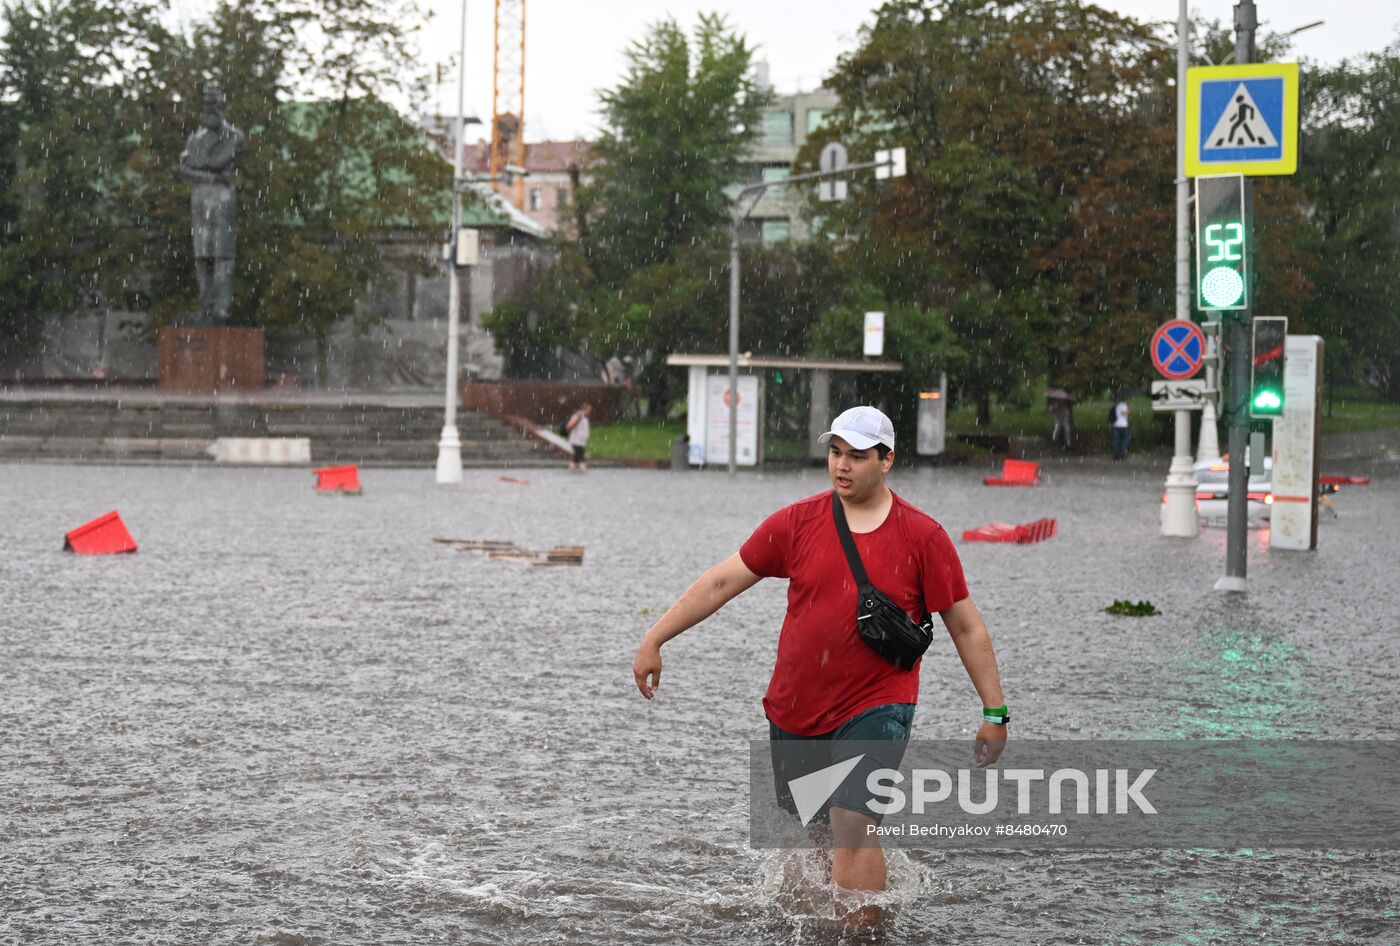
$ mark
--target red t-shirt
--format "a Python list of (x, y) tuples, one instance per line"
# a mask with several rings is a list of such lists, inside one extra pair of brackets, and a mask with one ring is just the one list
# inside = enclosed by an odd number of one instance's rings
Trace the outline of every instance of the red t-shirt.
[[(767, 518), (739, 550), (744, 564), (759, 577), (790, 578), (787, 611), (778, 644), (776, 664), (763, 704), (767, 717), (781, 729), (804, 737), (829, 733), (863, 711), (886, 703), (917, 703), (920, 663), (902, 672), (862, 641), (856, 628), (857, 589), (837, 533), (831, 510), (830, 490), (788, 506)], [(885, 522), (872, 532), (852, 535), (871, 582), (916, 620), (947, 609), (968, 595), (959, 557), (944, 529), (932, 518), (895, 495)]]

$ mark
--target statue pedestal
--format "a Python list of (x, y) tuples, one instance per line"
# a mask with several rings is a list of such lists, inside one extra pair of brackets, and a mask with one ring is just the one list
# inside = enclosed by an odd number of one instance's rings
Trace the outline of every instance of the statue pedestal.
[(264, 330), (247, 328), (194, 328), (168, 327), (161, 330), (159, 336), (159, 388), (166, 392), (208, 394), (229, 391), (256, 391), (266, 386)]

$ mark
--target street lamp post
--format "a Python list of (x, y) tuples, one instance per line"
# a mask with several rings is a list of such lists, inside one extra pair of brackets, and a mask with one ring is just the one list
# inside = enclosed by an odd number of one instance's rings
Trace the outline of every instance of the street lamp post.
[[(1189, 24), (1187, 0), (1179, 0), (1177, 36), (1177, 108), (1175, 309), (1176, 320), (1191, 321), (1189, 213), (1190, 186), (1185, 171), (1185, 126), (1186, 80), (1189, 58)], [(1165, 485), (1165, 507), (1161, 530), (1167, 536), (1196, 537), (1199, 533), (1199, 520), (1196, 499), (1197, 482), (1192, 459), (1190, 411), (1176, 410), (1174, 414), (1174, 450)]]
[[(739, 234), (740, 226), (767, 189), (768, 183), (761, 182), (742, 189), (735, 199), (731, 211), (730, 235), (729, 350), (728, 459), (728, 472), (732, 477), (737, 470), (738, 388), (739, 310), (740, 296), (740, 257)], [(743, 201), (749, 194), (753, 198), (745, 209)]]
[(460, 293), (457, 248), (462, 215), (462, 207), (459, 183), (463, 175), (463, 151), (467, 2), (463, 0), (461, 12), (458, 94), (453, 140), (454, 153), (453, 166), (451, 230), (448, 246), (449, 291), (448, 298), (448, 326), (444, 424), (439, 441), (436, 468), (436, 484), (459, 484), (462, 478), (461, 447), (457, 423), (457, 406), (459, 398), (459, 325)]

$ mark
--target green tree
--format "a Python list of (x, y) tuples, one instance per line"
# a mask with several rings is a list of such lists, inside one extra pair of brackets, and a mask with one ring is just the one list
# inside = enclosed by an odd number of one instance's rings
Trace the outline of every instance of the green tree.
[[(577, 293), (587, 267), (575, 244), (560, 244), (556, 261), (516, 298), (498, 304), (484, 320), (513, 370), (527, 370), (536, 352), (560, 346), (605, 357), (615, 354), (632, 357), (641, 370), (640, 380), (657, 413), (664, 413), (675, 398), (684, 396), (684, 379), (665, 365), (665, 355), (674, 352), (714, 352), (728, 349), (729, 259), (727, 238), (716, 232), (708, 241), (680, 248), (669, 261), (637, 270), (621, 289)], [(808, 350), (810, 333), (824, 313), (847, 297), (850, 279), (833, 247), (823, 241), (744, 246), (741, 287), (743, 342), (745, 350), (767, 355), (800, 356)]]
[(553, 265), (541, 268), (518, 295), (501, 301), (483, 317), (483, 324), (492, 334), (497, 350), (503, 356), (507, 376), (534, 376), (536, 356), (559, 348), (588, 350), (588, 333), (580, 307), (580, 300), (587, 301), (587, 294), (579, 288), (588, 285), (592, 277), (586, 262), (574, 243), (558, 242)]
[(600, 285), (614, 289), (623, 285), (635, 271), (670, 260), (680, 248), (704, 242), (729, 219), (726, 191), (740, 176), (740, 160), (754, 137), (765, 96), (750, 75), (752, 48), (717, 15), (703, 14), (689, 37), (673, 20), (662, 20), (627, 49), (628, 70), (621, 84), (600, 94), (605, 127), (593, 150), (599, 162), (593, 180), (579, 195), (581, 248)]
[[(380, 239), (391, 230), (418, 231), (426, 238), (443, 224), (450, 170), (387, 101), (414, 103), (422, 93), (412, 30), (426, 19), (415, 3), (371, 0), (224, 0), (167, 59), (169, 94), (178, 101), (196, 102), (201, 82), (216, 81), (228, 94), (231, 119), (249, 135), (239, 174), (240, 261), (234, 317), (277, 334), (311, 335), (323, 344), (335, 324), (351, 315), (366, 286), (385, 272)], [(162, 315), (173, 316), (192, 303), (184, 187), (171, 187), (168, 165), (157, 159), (148, 165), (146, 193), (164, 193), (168, 214), (148, 237), (157, 249), (179, 246), (179, 253), (165, 255)], [(187, 107), (178, 136), (186, 132), (195, 113)]]
[(6, 299), (0, 313), (0, 347), (11, 349), (34, 340), (42, 314), (82, 309), (129, 281), (131, 267), (115, 247), (121, 220), (113, 211), (113, 197), (124, 180), (135, 103), (149, 85), (152, 48), (165, 36), (158, 25), (161, 4), (139, 0), (118, 3), (111, 0), (12, 0), (0, 8), (0, 230), (0, 294)]
[[(672, 352), (712, 352), (728, 350), (729, 296), (729, 257), (727, 239), (716, 233), (708, 242), (680, 250), (669, 262), (648, 267), (635, 273), (621, 292), (623, 327), (615, 336), (593, 334), (612, 342), (615, 349), (635, 354), (644, 368), (642, 383), (661, 409), (683, 394), (683, 378), (664, 364), (664, 354)], [(744, 246), (741, 269), (741, 339), (744, 350), (765, 355), (800, 356), (808, 350), (810, 333), (825, 313), (847, 296), (849, 278), (831, 248), (820, 242)], [(606, 325), (615, 327), (617, 323), (607, 318)]]
[[(1107, 336), (1114, 323), (1165, 311), (1169, 303), (1174, 126), (1166, 54), (1138, 40), (1148, 35), (1142, 25), (1099, 8), (1066, 0), (891, 0), (880, 8), (856, 50), (841, 58), (829, 82), (842, 99), (824, 134), (810, 140), (801, 159), (810, 166), (825, 141), (836, 137), (851, 145), (854, 158), (866, 159), (876, 148), (900, 143), (910, 151), (907, 178), (853, 187), (854, 199), (833, 214), (829, 230), (851, 234), (880, 290), (896, 301), (945, 312), (973, 374), (952, 380), (975, 399), (985, 421), (991, 397), (1024, 378), (1047, 374), (1053, 383), (1083, 392), (1130, 379), (1115, 375), (1128, 362), (1079, 358), (1079, 339)], [(1146, 368), (1138, 365), (1130, 380), (1143, 380)]]
[(1311, 307), (1311, 326), (1326, 338), (1328, 375), (1335, 381), (1368, 383), (1389, 399), (1400, 399), (1400, 288), (1394, 277), (1400, 270), (1400, 160), (1393, 145), (1400, 139), (1400, 42), (1382, 51), (1319, 73), (1306, 84), (1306, 150), (1300, 176), (1310, 202), (1312, 228), (1307, 253), (1316, 260), (1317, 293)]
[(415, 232), (431, 240), (445, 223), (450, 169), (390, 101), (409, 109), (422, 100), (424, 72), (417, 67), (414, 33), (427, 18), (414, 0), (226, 0), (182, 35), (161, 28), (160, 1), (49, 0), (38, 5), (16, 1), (2, 9), (7, 30), (0, 42), (0, 80), (9, 103), (0, 113), (0, 290), (16, 302), (9, 335), (16, 337), (42, 313), (72, 311), (84, 298), (137, 307), (152, 305), (160, 322), (178, 318), (194, 308), (195, 291), (189, 234), (189, 190), (173, 172), (186, 138), (198, 123), (201, 90), (212, 81), (229, 97), (229, 120), (249, 134), (238, 175), (239, 258), (234, 305), (235, 322), (324, 340), (335, 323), (351, 315), (366, 286), (384, 272), (381, 238), (390, 231)]
[(198, 305), (189, 228), (189, 187), (175, 174), (178, 157), (199, 121), (201, 94), (206, 85), (218, 85), (229, 101), (228, 120), (247, 134), (238, 174), (238, 256), (233, 313), (235, 324), (261, 325), (260, 304), (269, 283), (287, 256), (288, 224), (296, 221), (297, 186), (308, 156), (294, 150), (287, 54), (298, 45), (297, 22), (285, 13), (259, 3), (222, 3), (184, 34), (168, 35), (154, 55), (154, 80), (137, 103), (135, 146), (128, 162), (131, 172), (118, 196), (130, 224), (122, 233), (126, 257), (141, 261), (143, 293), (161, 324), (185, 317)]
[(859, 360), (863, 357), (864, 315), (866, 311), (883, 311), (885, 315), (886, 351), (897, 353), (904, 370), (897, 373), (862, 373), (854, 376), (855, 395), (860, 401), (880, 406), (891, 418), (897, 432), (912, 432), (915, 425), (919, 391), (935, 381), (941, 371), (957, 372), (967, 353), (959, 347), (954, 330), (942, 312), (893, 303), (872, 286), (856, 284), (851, 287), (848, 297), (823, 313), (811, 328), (809, 351), (814, 356)]
[(689, 36), (672, 20), (659, 21), (627, 49), (628, 70), (621, 83), (599, 95), (606, 127), (593, 149), (596, 160), (592, 181), (580, 190), (575, 205), (577, 239), (557, 244), (558, 258), (552, 269), (518, 299), (498, 307), (486, 323), (504, 343), (512, 362), (524, 363), (532, 349), (563, 345), (605, 358), (615, 354), (632, 355), (643, 368), (642, 380), (655, 411), (665, 411), (673, 397), (664, 356), (678, 350), (712, 350), (721, 343), (727, 318), (727, 259), (720, 237), (729, 219), (729, 192), (741, 175), (741, 161), (756, 133), (761, 109), (767, 98), (750, 77), (752, 49), (720, 16), (702, 14)]

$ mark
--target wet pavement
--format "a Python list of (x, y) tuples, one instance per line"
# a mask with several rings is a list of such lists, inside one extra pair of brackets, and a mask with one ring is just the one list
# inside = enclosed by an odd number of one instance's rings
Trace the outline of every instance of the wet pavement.
[[(738, 476), (622, 470), (568, 473), (469, 471), (461, 488), (433, 487), (431, 471), (366, 471), (363, 497), (316, 497), (308, 471), (70, 466), (0, 465), (0, 795), (0, 943), (830, 943), (844, 939), (814, 888), (809, 855), (753, 850), (747, 845), (747, 741), (766, 732), (759, 701), (771, 669), (786, 588), (769, 580), (666, 648), (662, 692), (650, 705), (637, 696), (629, 670), (638, 635), (703, 568), (728, 555), (773, 508), (826, 488), (820, 471)], [(1019, 738), (1400, 738), (1400, 645), (1396, 620), (1400, 478), (1342, 490), (1316, 553), (1275, 553), (1253, 532), (1249, 597), (1221, 597), (1210, 590), (1223, 565), (1224, 531), (1168, 541), (1156, 533), (1164, 470), (1086, 464), (1053, 469), (1039, 489), (984, 489), (977, 469), (898, 471), (891, 484), (953, 533), (989, 522), (1057, 517), (1060, 535), (1034, 546), (958, 544), (971, 587), (990, 624)], [(891, 920), (859, 941), (979, 944), (1400, 943), (1400, 854), (1345, 851), (911, 852), (892, 853)], [(924, 667), (916, 738), (971, 738), (978, 702), (949, 644), (937, 641)], [(586, 546), (584, 567), (544, 569), (491, 560), (431, 543), (435, 536)], [(61, 553), (63, 532), (116, 507), (141, 547), (138, 555), (86, 558)], [(1152, 600), (1161, 617), (1109, 617), (1102, 609), (1116, 598)]]

